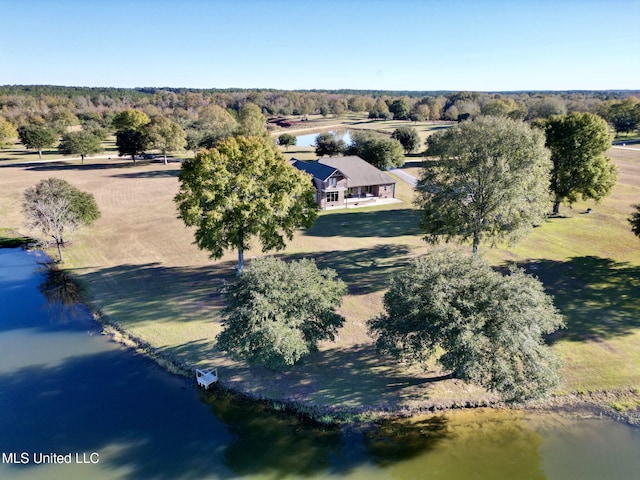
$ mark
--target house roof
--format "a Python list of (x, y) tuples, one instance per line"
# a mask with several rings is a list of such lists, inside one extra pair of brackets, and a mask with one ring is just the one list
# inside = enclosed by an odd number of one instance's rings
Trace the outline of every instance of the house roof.
[(291, 165), (295, 167), (310, 174), (314, 177), (322, 181), (326, 181), (336, 170), (336, 168), (331, 166), (325, 165), (317, 161), (311, 161), (311, 162), (292, 159)]
[(395, 184), (396, 182), (390, 177), (358, 156), (347, 156), (345, 157), (336, 157), (324, 158), (312, 163), (317, 163), (324, 166), (338, 170), (348, 178), (348, 187), (355, 187), (373, 185)]

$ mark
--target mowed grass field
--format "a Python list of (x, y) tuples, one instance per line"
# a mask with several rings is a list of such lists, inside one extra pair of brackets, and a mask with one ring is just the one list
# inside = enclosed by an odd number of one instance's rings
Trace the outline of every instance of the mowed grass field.
[[(282, 374), (246, 366), (216, 350), (214, 338), (221, 328), (219, 287), (235, 275), (236, 252), (229, 252), (222, 260), (214, 261), (193, 245), (193, 233), (177, 219), (173, 197), (177, 192), (180, 163), (140, 162), (135, 168), (130, 161), (87, 159), (84, 166), (71, 162), (1, 167), (0, 226), (27, 235), (20, 210), (22, 192), (42, 179), (57, 176), (95, 195), (103, 216), (93, 227), (80, 232), (66, 250), (68, 269), (88, 287), (89, 300), (106, 315), (165, 354), (191, 366), (205, 365), (218, 366), (221, 380), (227, 386), (262, 397), (296, 401), (308, 406), (331, 405), (337, 409), (406, 409), (495, 399), (482, 390), (455, 380), (433, 380), (442, 373), (433, 365), (426, 371), (377, 356), (365, 322), (382, 311), (382, 298), (390, 276), (428, 248), (417, 229), (419, 215), (412, 206), (413, 192), (408, 185), (398, 180), (397, 195), (404, 203), (323, 213), (311, 230), (299, 232), (285, 251), (272, 253), (284, 259), (313, 258), (322, 266), (336, 269), (349, 288), (340, 311), (348, 319), (335, 343), (326, 343), (302, 365)], [(483, 252), (495, 266), (516, 261), (541, 279), (567, 318), (568, 328), (554, 338), (553, 346), (564, 359), (563, 383), (556, 393), (597, 392), (607, 390), (640, 392), (640, 240), (633, 236), (626, 220), (633, 204), (640, 202), (640, 150), (614, 148), (609, 153), (619, 168), (619, 181), (612, 195), (599, 205), (585, 203), (561, 209), (566, 218), (550, 219), (516, 247), (483, 248)], [(264, 254), (257, 248), (247, 253), (248, 260)], [(594, 209), (589, 215), (583, 213), (588, 206)]]

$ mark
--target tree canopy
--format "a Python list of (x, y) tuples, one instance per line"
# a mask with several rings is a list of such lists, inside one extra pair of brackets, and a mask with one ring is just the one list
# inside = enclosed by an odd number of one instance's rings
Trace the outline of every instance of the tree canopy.
[(55, 132), (45, 127), (37, 125), (24, 125), (18, 128), (18, 135), (21, 142), (26, 148), (30, 149), (37, 150), (40, 159), (42, 159), (42, 149), (54, 146), (57, 139)]
[(319, 270), (314, 261), (306, 259), (288, 262), (268, 257), (254, 259), (241, 275), (222, 290), (226, 305), (223, 311), (223, 331), (217, 336), (217, 347), (255, 364), (276, 370), (281, 370), (297, 363), (307, 354), (316, 351), (318, 342), (322, 340), (334, 340), (338, 329), (344, 324), (344, 318), (336, 312), (346, 291), (346, 287), (333, 270), (327, 269)]
[(393, 167), (401, 167), (404, 163), (404, 159), (402, 146), (399, 141), (380, 134), (366, 131), (355, 131), (351, 134), (352, 138), (352, 142), (346, 153), (358, 156), (377, 168), (382, 170)]
[(634, 209), (631, 216), (628, 220), (631, 225), (633, 233), (638, 237), (640, 237), (640, 203), (632, 206)]
[(143, 127), (143, 133), (146, 138), (147, 147), (160, 150), (162, 153), (165, 166), (167, 163), (167, 153), (185, 149), (187, 145), (186, 136), (186, 132), (179, 125), (165, 117), (154, 117), (154, 119)]
[(64, 155), (79, 155), (83, 164), (85, 156), (101, 152), (104, 150), (102, 143), (100, 138), (92, 133), (82, 130), (84, 131), (71, 132), (65, 133), (62, 137), (57, 149)]
[(238, 270), (242, 271), (244, 264), (244, 251), (250, 248), (250, 239), (258, 236), (264, 251), (284, 249), (284, 237), (291, 239), (295, 230), (300, 227), (311, 227), (317, 215), (317, 205), (314, 200), (315, 192), (309, 176), (289, 165), (271, 139), (263, 136), (255, 137), (239, 136), (221, 140), (212, 149), (199, 152), (194, 158), (183, 162), (179, 177), (180, 189), (175, 198), (181, 218), (187, 226), (196, 226), (195, 241), (199, 248), (209, 251), (212, 258), (220, 258), (228, 248), (238, 249)]
[(436, 243), (441, 239), (448, 241), (455, 238), (461, 240), (472, 239), (474, 252), (478, 250), (481, 241), (489, 239), (493, 242), (505, 238), (513, 241), (544, 220), (549, 200), (549, 175), (551, 168), (548, 151), (544, 145), (544, 136), (524, 123), (500, 117), (481, 117), (472, 122), (465, 122), (457, 126), (435, 134), (429, 137), (427, 154), (440, 159), (425, 162), (417, 188), (416, 204), (422, 209), (421, 227), (426, 235), (425, 240)]
[(27, 228), (38, 230), (47, 238), (52, 238), (58, 249), (59, 259), (63, 261), (62, 248), (66, 242), (70, 240), (76, 229), (81, 226), (89, 226), (101, 216), (94, 197), (91, 193), (81, 191), (63, 179), (55, 178), (49, 178), (40, 182), (35, 186), (24, 192), (22, 209), (26, 219)]
[(400, 142), (405, 153), (408, 154), (416, 150), (420, 144), (420, 139), (417, 131), (415, 128), (406, 126), (408, 127), (399, 127), (392, 133), (391, 138)]
[(325, 156), (334, 157), (343, 154), (347, 148), (345, 143), (342, 139), (338, 139), (334, 133), (328, 132), (317, 134), (315, 141), (315, 154), (320, 157)]
[(290, 146), (295, 146), (297, 142), (297, 138), (293, 135), (288, 133), (284, 133), (278, 136), (278, 145), (283, 146), (288, 150), (289, 145)]
[(140, 130), (145, 125), (150, 122), (149, 116), (145, 113), (139, 110), (133, 109), (127, 109), (115, 114), (112, 120), (112, 125), (116, 130), (120, 131), (129, 129), (134, 130)]
[(385, 313), (368, 321), (370, 332), (375, 336), (377, 349), (402, 361), (426, 363), (433, 358), (457, 378), (482, 386), (499, 394), (505, 401), (520, 401), (541, 396), (558, 382), (558, 359), (544, 341), (544, 337), (562, 327), (564, 322), (540, 282), (519, 269), (512, 269), (505, 275), (495, 271), (477, 255), (466, 256), (458, 252), (438, 249), (418, 259), (406, 269), (395, 276), (384, 298)]
[(126, 129), (120, 130), (116, 133), (116, 144), (118, 148), (118, 152), (119, 156), (130, 155), (135, 166), (136, 162), (136, 155), (142, 154), (148, 146), (148, 139), (141, 131), (132, 129)]
[(237, 134), (248, 136), (257, 136), (266, 134), (265, 126), (266, 124), (266, 119), (261, 110), (258, 106), (252, 103), (246, 103), (240, 110), (238, 115), (239, 117), (239, 126), (237, 130)]
[(9, 122), (2, 117), (0, 117), (0, 148), (5, 148), (11, 145), (10, 141), (18, 138), (18, 133), (15, 127)]
[(553, 213), (558, 215), (560, 203), (565, 202), (571, 204), (580, 199), (591, 199), (598, 202), (610, 193), (617, 180), (617, 169), (604, 154), (611, 146), (611, 138), (605, 120), (595, 114), (587, 113), (573, 113), (567, 116), (556, 116), (536, 121), (534, 125), (541, 127), (546, 135), (546, 145), (550, 149), (553, 165), (550, 188), (554, 198)]

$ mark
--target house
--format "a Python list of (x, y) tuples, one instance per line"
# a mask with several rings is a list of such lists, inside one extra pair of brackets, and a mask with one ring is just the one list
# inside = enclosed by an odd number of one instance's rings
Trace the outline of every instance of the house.
[(357, 156), (348, 156), (346, 157), (337, 157), (323, 158), (316, 161), (303, 161), (292, 158), (290, 163), (296, 168), (310, 174), (313, 178), (313, 182), (316, 189), (316, 201), (321, 209), (333, 207), (347, 207), (351, 205), (361, 205), (365, 203), (374, 203), (379, 199), (395, 198), (395, 188), (396, 182), (390, 177), (378, 169)]

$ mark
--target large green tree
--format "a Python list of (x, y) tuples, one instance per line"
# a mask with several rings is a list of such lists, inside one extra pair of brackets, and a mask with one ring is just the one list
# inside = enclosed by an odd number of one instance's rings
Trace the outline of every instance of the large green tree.
[(406, 269), (395, 276), (384, 298), (385, 313), (367, 323), (376, 340), (377, 349), (400, 360), (421, 363), (434, 359), (455, 377), (484, 387), (499, 394), (507, 401), (520, 401), (541, 396), (556, 384), (558, 362), (556, 356), (544, 342), (544, 337), (563, 326), (563, 321), (540, 282), (519, 269), (513, 269), (506, 275), (496, 272), (477, 255), (466, 256), (456, 251), (437, 249), (418, 259)]
[(263, 136), (253, 137), (240, 136), (221, 140), (212, 149), (199, 152), (194, 159), (187, 160), (182, 165), (180, 176), (180, 189), (175, 198), (180, 216), (187, 226), (196, 226), (196, 244), (202, 249), (209, 251), (212, 258), (220, 258), (228, 248), (238, 249), (238, 272), (242, 271), (244, 264), (244, 251), (250, 248), (250, 242), (253, 237), (258, 237), (265, 252), (274, 249), (279, 250), (285, 247), (284, 237), (291, 239), (296, 229), (300, 227), (311, 227), (317, 215), (317, 205), (314, 200), (315, 191), (308, 175), (290, 166), (271, 139)]
[(631, 225), (633, 233), (638, 237), (640, 237), (640, 203), (632, 206), (634, 210), (628, 220)]
[(18, 133), (16, 129), (12, 124), (2, 117), (0, 117), (0, 148), (5, 148), (11, 145), (11, 141), (18, 138)]
[(99, 137), (92, 133), (87, 131), (79, 131), (75, 132), (68, 132), (63, 135), (57, 149), (64, 155), (79, 155), (83, 164), (84, 162), (85, 156), (101, 152), (104, 150), (101, 140)]
[(448, 241), (455, 238), (462, 240), (471, 239), (476, 253), (481, 241), (488, 239), (493, 242), (505, 238), (513, 241), (544, 220), (549, 199), (549, 176), (551, 168), (548, 151), (544, 145), (544, 134), (522, 122), (500, 117), (481, 117), (472, 122), (467, 122), (433, 135), (428, 140), (428, 155), (439, 158), (425, 163), (417, 188), (416, 204), (422, 209), (421, 227), (426, 234), (426, 240), (434, 243), (442, 239)]
[(604, 154), (611, 146), (611, 139), (606, 122), (599, 116), (589, 113), (573, 113), (566, 116), (554, 116), (536, 121), (534, 125), (541, 127), (546, 135), (546, 145), (550, 149), (553, 166), (551, 177), (550, 189), (554, 197), (553, 206), (553, 214), (558, 215), (561, 202), (572, 204), (580, 199), (591, 199), (598, 202), (610, 193), (617, 180), (617, 169)]
[(165, 117), (154, 117), (150, 123), (143, 126), (143, 133), (146, 138), (146, 143), (148, 148), (160, 150), (162, 153), (165, 166), (167, 163), (167, 153), (179, 150), (183, 150), (187, 147), (186, 132), (178, 124)]
[(307, 354), (316, 351), (318, 342), (322, 340), (334, 340), (338, 329), (344, 324), (344, 318), (336, 312), (346, 291), (346, 285), (336, 277), (336, 273), (329, 269), (319, 270), (313, 260), (303, 260), (287, 262), (268, 257), (255, 259), (235, 281), (225, 286), (223, 293), (226, 305), (223, 311), (223, 330), (217, 337), (217, 347), (250, 362), (278, 371), (297, 363)]
[(404, 126), (406, 127), (399, 127), (392, 133), (391, 138), (400, 142), (405, 153), (408, 154), (412, 152), (417, 149), (420, 144), (420, 139), (418, 133), (416, 129), (412, 127)]
[(288, 150), (289, 145), (290, 146), (295, 146), (297, 142), (297, 137), (289, 133), (284, 133), (278, 136), (278, 145), (283, 146)]
[(60, 262), (63, 261), (62, 247), (70, 240), (74, 232), (81, 226), (90, 226), (101, 216), (94, 197), (91, 193), (81, 191), (63, 179), (55, 178), (49, 178), (40, 182), (35, 186), (24, 192), (22, 207), (28, 229), (39, 230), (45, 237), (51, 238), (56, 245), (58, 250)]
[(239, 125), (237, 133), (241, 135), (253, 136), (266, 135), (266, 119), (261, 110), (260, 107), (252, 103), (246, 103), (240, 110), (238, 115), (239, 119)]
[(136, 155), (141, 155), (148, 148), (148, 139), (141, 131), (132, 129), (125, 129), (117, 132), (116, 135), (116, 144), (118, 148), (118, 152), (119, 156), (131, 155), (134, 166), (136, 163)]
[(392, 101), (388, 108), (393, 115), (393, 120), (404, 120), (408, 119), (410, 109), (408, 101), (406, 98), (400, 98)]
[(403, 147), (399, 141), (380, 134), (366, 131), (355, 131), (351, 133), (352, 142), (347, 152), (358, 156), (377, 168), (382, 169), (402, 166), (404, 162)]
[(129, 129), (134, 130), (140, 130), (142, 127), (150, 122), (149, 116), (145, 113), (139, 110), (133, 109), (128, 109), (117, 113), (112, 120), (112, 125), (116, 130), (120, 131)]
[(325, 156), (334, 157), (343, 154), (347, 148), (345, 143), (342, 139), (338, 139), (334, 133), (330, 132), (324, 132), (317, 135), (315, 139), (315, 154), (320, 157)]
[(58, 136), (51, 130), (45, 127), (37, 125), (29, 125), (24, 125), (18, 128), (18, 135), (21, 142), (26, 148), (30, 149), (37, 150), (40, 159), (42, 159), (42, 149), (54, 146)]
[(621, 101), (613, 102), (603, 107), (603, 116), (607, 121), (611, 123), (617, 133), (623, 132), (628, 133), (636, 129), (640, 123), (640, 100), (635, 97), (630, 97)]

